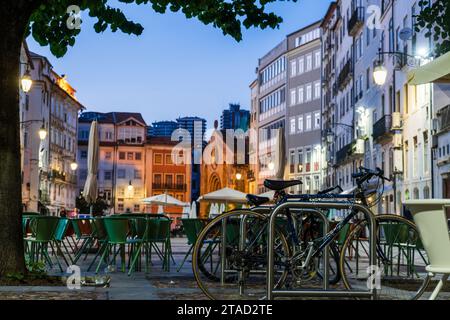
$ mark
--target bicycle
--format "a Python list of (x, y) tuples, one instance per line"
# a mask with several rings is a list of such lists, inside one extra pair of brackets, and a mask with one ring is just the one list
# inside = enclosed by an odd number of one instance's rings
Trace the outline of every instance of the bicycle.
[[(261, 208), (270, 214), (279, 206), (289, 202), (297, 203), (338, 200), (351, 204), (356, 202), (368, 208), (364, 184), (374, 178), (384, 181), (389, 179), (383, 177), (383, 171), (360, 168), (360, 173), (352, 175), (358, 185), (356, 193), (347, 195), (323, 193), (315, 195), (287, 195), (283, 190), (301, 183), (301, 181), (265, 181), (265, 187), (276, 191), (276, 204), (272, 207), (259, 207), (268, 200), (250, 195), (256, 207), (252, 210), (237, 210), (225, 213), (211, 221), (200, 234), (194, 247), (193, 260), (193, 272), (200, 289), (211, 299), (257, 299), (265, 297), (267, 256), (267, 235), (268, 215), (261, 213)], [(350, 290), (369, 278), (369, 274), (359, 274), (359, 264), (368, 261), (363, 254), (367, 240), (363, 236), (367, 229), (367, 222), (358, 218), (358, 210), (353, 210), (329, 232), (325, 232), (304, 243), (295, 238), (296, 231), (290, 209), (285, 209), (286, 218), (278, 220), (275, 231), (274, 262), (275, 288), (281, 288), (292, 282), (303, 285), (320, 278), (324, 272), (319, 261), (323, 260), (325, 249), (333, 248), (337, 237), (351, 221), (355, 220), (355, 227), (346, 239), (340, 253), (337, 273), (342, 277), (345, 288)], [(411, 258), (415, 250), (420, 250), (418, 232), (414, 225), (405, 219), (397, 216), (385, 215), (376, 217), (378, 234), (376, 239), (377, 265), (390, 272), (385, 272), (380, 275), (381, 281), (386, 290), (387, 296), (383, 297), (383, 290), (379, 290), (381, 298), (414, 298), (420, 286), (426, 261), (419, 265), (411, 264)], [(404, 237), (408, 234), (406, 245), (398, 246), (394, 240), (399, 232)], [(413, 276), (418, 276), (414, 283), (408, 282), (409, 288), (399, 287), (398, 283), (409, 279)], [(353, 250), (355, 255), (354, 259), (345, 254)], [(390, 232), (387, 242), (385, 229)], [(292, 248), (302, 248), (294, 253)], [(396, 286), (389, 285), (395, 279)], [(209, 269), (205, 268), (209, 258)], [(405, 256), (407, 261), (404, 266)]]

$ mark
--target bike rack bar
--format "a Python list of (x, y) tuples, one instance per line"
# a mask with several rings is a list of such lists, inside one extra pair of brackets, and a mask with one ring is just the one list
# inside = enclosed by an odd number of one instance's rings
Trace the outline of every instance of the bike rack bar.
[[(369, 224), (369, 234), (370, 248), (369, 253), (371, 265), (376, 265), (376, 228), (375, 217), (369, 209), (359, 204), (340, 202), (285, 202), (274, 209), (274, 211), (270, 214), (269, 229), (268, 255), (267, 274), (267, 299), (272, 300), (277, 296), (281, 296), (298, 297), (302, 296), (307, 297), (316, 297), (320, 296), (329, 297), (369, 297), (376, 300), (376, 289), (374, 288), (367, 291), (355, 291), (319, 290), (284, 291), (279, 290), (274, 290), (274, 258), (275, 232), (275, 226), (276, 218), (279, 214), (283, 213), (286, 208), (291, 208), (310, 209), (314, 210), (321, 209), (354, 209), (364, 214)], [(324, 275), (325, 283), (328, 287), (328, 266), (326, 266), (326, 274)], [(329, 252), (325, 248), (325, 256)], [(325, 260), (328, 264), (328, 259)]]

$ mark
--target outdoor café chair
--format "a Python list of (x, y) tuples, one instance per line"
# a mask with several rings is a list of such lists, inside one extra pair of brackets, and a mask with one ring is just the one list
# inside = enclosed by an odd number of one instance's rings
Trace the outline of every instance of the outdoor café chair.
[(204, 226), (204, 221), (201, 219), (181, 219), (182, 225), (183, 225), (183, 229), (188, 241), (189, 249), (177, 270), (178, 273), (182, 268), (187, 259), (191, 253), (196, 242), (199, 234), (202, 230)]
[(428, 275), (427, 280), (422, 289), (423, 294), (431, 278), (438, 274), (442, 276), (428, 300), (435, 300), (445, 284), (450, 274), (450, 241), (446, 215), (446, 206), (450, 206), (450, 200), (446, 199), (434, 199), (432, 200), (414, 200), (406, 201), (405, 204), (412, 213), (415, 223), (419, 231), (421, 239), (429, 260), (429, 264), (426, 268)]
[(73, 261), (75, 265), (85, 251), (86, 254), (84, 260), (86, 260), (88, 254), (93, 245), (93, 229), (91, 224), (92, 218), (72, 218), (71, 221), (75, 236), (76, 236), (76, 242), (75, 246), (76, 250), (75, 255)]
[[(43, 216), (36, 216), (31, 219), (30, 222), (31, 235), (24, 238), (27, 246), (29, 245), (28, 255), (30, 262), (46, 261), (50, 267), (54, 267), (52, 262), (48, 250), (49, 245), (55, 253), (54, 248), (52, 244), (59, 221), (59, 217)], [(56, 261), (62, 273), (63, 269), (60, 263), (57, 255), (55, 255)]]
[[(141, 252), (143, 240), (142, 238), (132, 237), (132, 226), (131, 228), (132, 219), (109, 217), (105, 217), (103, 220), (107, 236), (107, 248), (103, 252), (95, 273), (98, 273), (100, 267), (103, 262), (105, 262), (106, 256), (111, 250), (113, 254), (112, 262), (115, 262), (115, 259), (119, 252), (121, 253), (121, 268), (122, 272), (125, 272), (125, 246), (133, 246), (129, 258), (131, 262), (128, 274), (130, 276), (134, 269), (135, 264)], [(119, 250), (115, 250), (117, 246), (119, 246)]]

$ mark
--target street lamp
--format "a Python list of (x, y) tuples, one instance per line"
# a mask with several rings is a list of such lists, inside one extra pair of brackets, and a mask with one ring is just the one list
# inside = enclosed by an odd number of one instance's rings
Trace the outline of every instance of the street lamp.
[(74, 161), (72, 162), (71, 162), (70, 166), (72, 171), (76, 171), (78, 167), (78, 164)]
[(47, 135), (47, 130), (45, 128), (44, 124), (43, 124), (40, 129), (38, 133), (39, 133), (40, 140), (43, 141), (46, 139)]
[(236, 172), (236, 178), (239, 182), (242, 178), (242, 174), (238, 172), (237, 174)]
[(275, 169), (275, 165), (274, 162), (270, 162), (268, 165), (269, 170), (271, 170), (271, 171)]
[(387, 77), (388, 70), (379, 62), (377, 66), (374, 68), (373, 75), (374, 81), (378, 86), (382, 86), (385, 84)]
[(27, 70), (21, 79), (21, 85), (23, 92), (28, 93), (31, 89), (33, 83), (29, 69), (27, 66)]
[(134, 188), (132, 184), (132, 182), (130, 179), (129, 183), (128, 187), (127, 187), (129, 192), (132, 192)]

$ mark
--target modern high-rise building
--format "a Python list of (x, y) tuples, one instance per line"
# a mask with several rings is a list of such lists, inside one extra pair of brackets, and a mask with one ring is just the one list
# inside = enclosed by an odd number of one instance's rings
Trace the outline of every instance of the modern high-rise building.
[(171, 137), (173, 132), (177, 129), (179, 128), (179, 126), (178, 122), (174, 121), (160, 121), (156, 122), (153, 122), (147, 129), (147, 136), (156, 137)]
[(177, 119), (180, 128), (188, 131), (191, 137), (192, 158), (192, 163), (191, 170), (192, 168), (191, 183), (191, 201), (197, 200), (200, 195), (201, 170), (201, 163), (203, 151), (205, 144), (204, 138), (206, 130), (206, 120), (202, 118), (196, 117), (182, 117)]
[(231, 129), (235, 130), (240, 129), (244, 131), (247, 131), (249, 127), (250, 115), (250, 111), (241, 109), (240, 104), (230, 104), (229, 109), (223, 110), (220, 120), (220, 129), (223, 130), (227, 129)]

